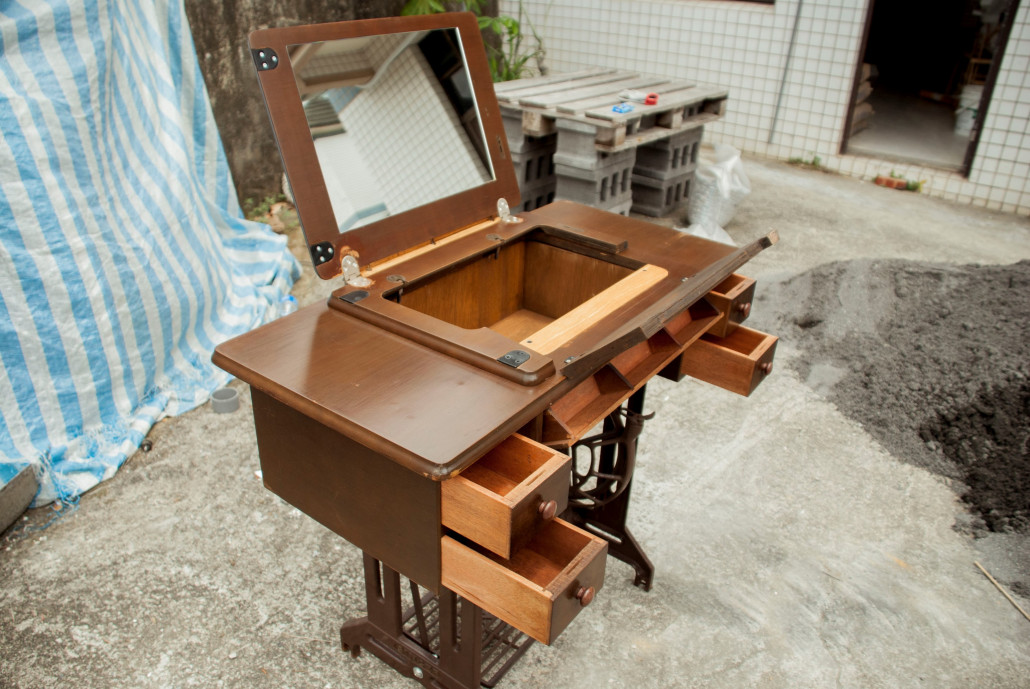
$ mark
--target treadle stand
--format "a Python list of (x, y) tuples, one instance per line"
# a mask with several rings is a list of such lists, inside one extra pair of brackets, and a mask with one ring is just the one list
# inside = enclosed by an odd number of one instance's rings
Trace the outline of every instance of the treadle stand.
[[(401, 575), (365, 553), (364, 558), (367, 616), (345, 622), (340, 631), (342, 648), (356, 658), (363, 647), (402, 674), (418, 680), (423, 686), (435, 689), (475, 689), (480, 686), (493, 687), (533, 643), (532, 639), (444, 587), (439, 597), (429, 592), (424, 594), (415, 582), (409, 580), (412, 604), (408, 609), (403, 607)], [(479, 630), (479, 634), (465, 635), (463, 630)]]
[[(653, 565), (626, 525), (638, 440), (644, 422), (654, 415), (642, 415), (646, 385), (628, 398), (624, 405), (605, 418), (602, 433), (581, 440), (572, 446), (571, 452), (574, 459), (572, 487), (569, 506), (562, 518), (594, 533), (608, 541), (610, 555), (632, 566), (635, 570), (634, 585), (650, 592), (654, 574)], [(577, 451), (590, 453), (590, 468), (581, 474), (577, 469)]]
[[(435, 689), (475, 689), (480, 686), (494, 687), (531, 645), (534, 640), (442, 586), (440, 596), (423, 592), (414, 581), (408, 581), (412, 606), (405, 608), (402, 594), (401, 575), (366, 553), (364, 558), (367, 616), (345, 622), (340, 631), (342, 648), (356, 658), (363, 647), (402, 674), (418, 680), (423, 686)], [(570, 451), (575, 459), (577, 452), (589, 452), (590, 464), (582, 474), (574, 464), (569, 507), (562, 517), (608, 540), (610, 554), (635, 569), (634, 585), (650, 591), (655, 569), (626, 524), (638, 439), (645, 421), (652, 417), (642, 415), (646, 386), (633, 394), (624, 405), (605, 418), (602, 433), (575, 442)], [(479, 630), (478, 634), (466, 636), (462, 630)]]

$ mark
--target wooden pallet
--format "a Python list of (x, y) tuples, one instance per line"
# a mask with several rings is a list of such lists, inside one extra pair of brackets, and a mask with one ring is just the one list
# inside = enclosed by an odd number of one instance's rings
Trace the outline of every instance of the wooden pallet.
[[(521, 112), (523, 133), (528, 136), (540, 137), (555, 132), (557, 119), (571, 120), (595, 126), (597, 148), (602, 151), (613, 152), (639, 146), (718, 119), (724, 114), (728, 92), (722, 88), (698, 85), (685, 81), (645, 75), (630, 71), (598, 68), (563, 74), (557, 74), (496, 84), (495, 89), (501, 109), (507, 113)], [(634, 109), (627, 113), (614, 112), (613, 107), (623, 102), (619, 95), (624, 89), (659, 93), (658, 104), (633, 103)]]

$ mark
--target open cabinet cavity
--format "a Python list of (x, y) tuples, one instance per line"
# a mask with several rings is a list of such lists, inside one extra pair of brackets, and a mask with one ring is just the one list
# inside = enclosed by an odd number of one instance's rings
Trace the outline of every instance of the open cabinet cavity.
[(465, 329), (488, 328), (541, 353), (549, 353), (609, 313), (651, 288), (668, 275), (662, 268), (598, 253), (581, 252), (551, 243), (544, 233), (536, 232), (519, 241), (503, 245), (494, 250), (442, 272), (385, 293), (384, 297), (397, 301), (406, 307)]

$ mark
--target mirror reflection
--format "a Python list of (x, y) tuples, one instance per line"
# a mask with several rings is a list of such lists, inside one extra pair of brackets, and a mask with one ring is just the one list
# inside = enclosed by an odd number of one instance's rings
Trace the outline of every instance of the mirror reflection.
[(340, 233), (493, 181), (494, 175), (484, 143), (485, 139), (457, 30), (451, 28), (327, 41), (289, 46), (291, 65)]

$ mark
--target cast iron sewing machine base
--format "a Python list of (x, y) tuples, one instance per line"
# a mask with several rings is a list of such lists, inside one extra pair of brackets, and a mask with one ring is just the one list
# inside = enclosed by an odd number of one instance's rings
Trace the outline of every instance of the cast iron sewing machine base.
[[(356, 657), (364, 647), (404, 676), (410, 676), (431, 689), (475, 689), (480, 686), (493, 687), (533, 643), (532, 639), (443, 587), (439, 596), (422, 592), (416, 583), (409, 580), (411, 607), (404, 608), (400, 574), (365, 553), (364, 558), (367, 617), (347, 621), (340, 630), (342, 648)], [(635, 568), (634, 585), (650, 591), (655, 569), (626, 525), (638, 437), (647, 418), (642, 413), (646, 388), (641, 388), (604, 421), (603, 432), (574, 444), (570, 451), (587, 450), (592, 458), (585, 472), (574, 470), (569, 509), (561, 516), (609, 541), (609, 554)], [(462, 630), (479, 630), (473, 635), (464, 634)]]
[(589, 452), (591, 459), (589, 468), (581, 473), (574, 463), (573, 487), (570, 493), (570, 506), (561, 517), (603, 538), (609, 543), (608, 554), (630, 565), (635, 569), (634, 585), (650, 591), (654, 574), (653, 565), (626, 525), (638, 439), (645, 421), (654, 416), (642, 414), (646, 385), (633, 394), (622, 407), (616, 410), (605, 419), (602, 433), (579, 441), (570, 450), (575, 459), (578, 452)]
[[(347, 621), (340, 629), (342, 649), (357, 657), (362, 646), (403, 675), (417, 679), (423, 686), (435, 689), (476, 689), (480, 686), (493, 687), (533, 643), (532, 639), (445, 588), (438, 597), (430, 593), (423, 594), (415, 582), (409, 581), (412, 601), (411, 608), (403, 608), (400, 574), (365, 553), (364, 558), (366, 591), (367, 617)], [(464, 630), (479, 630), (469, 635)]]

